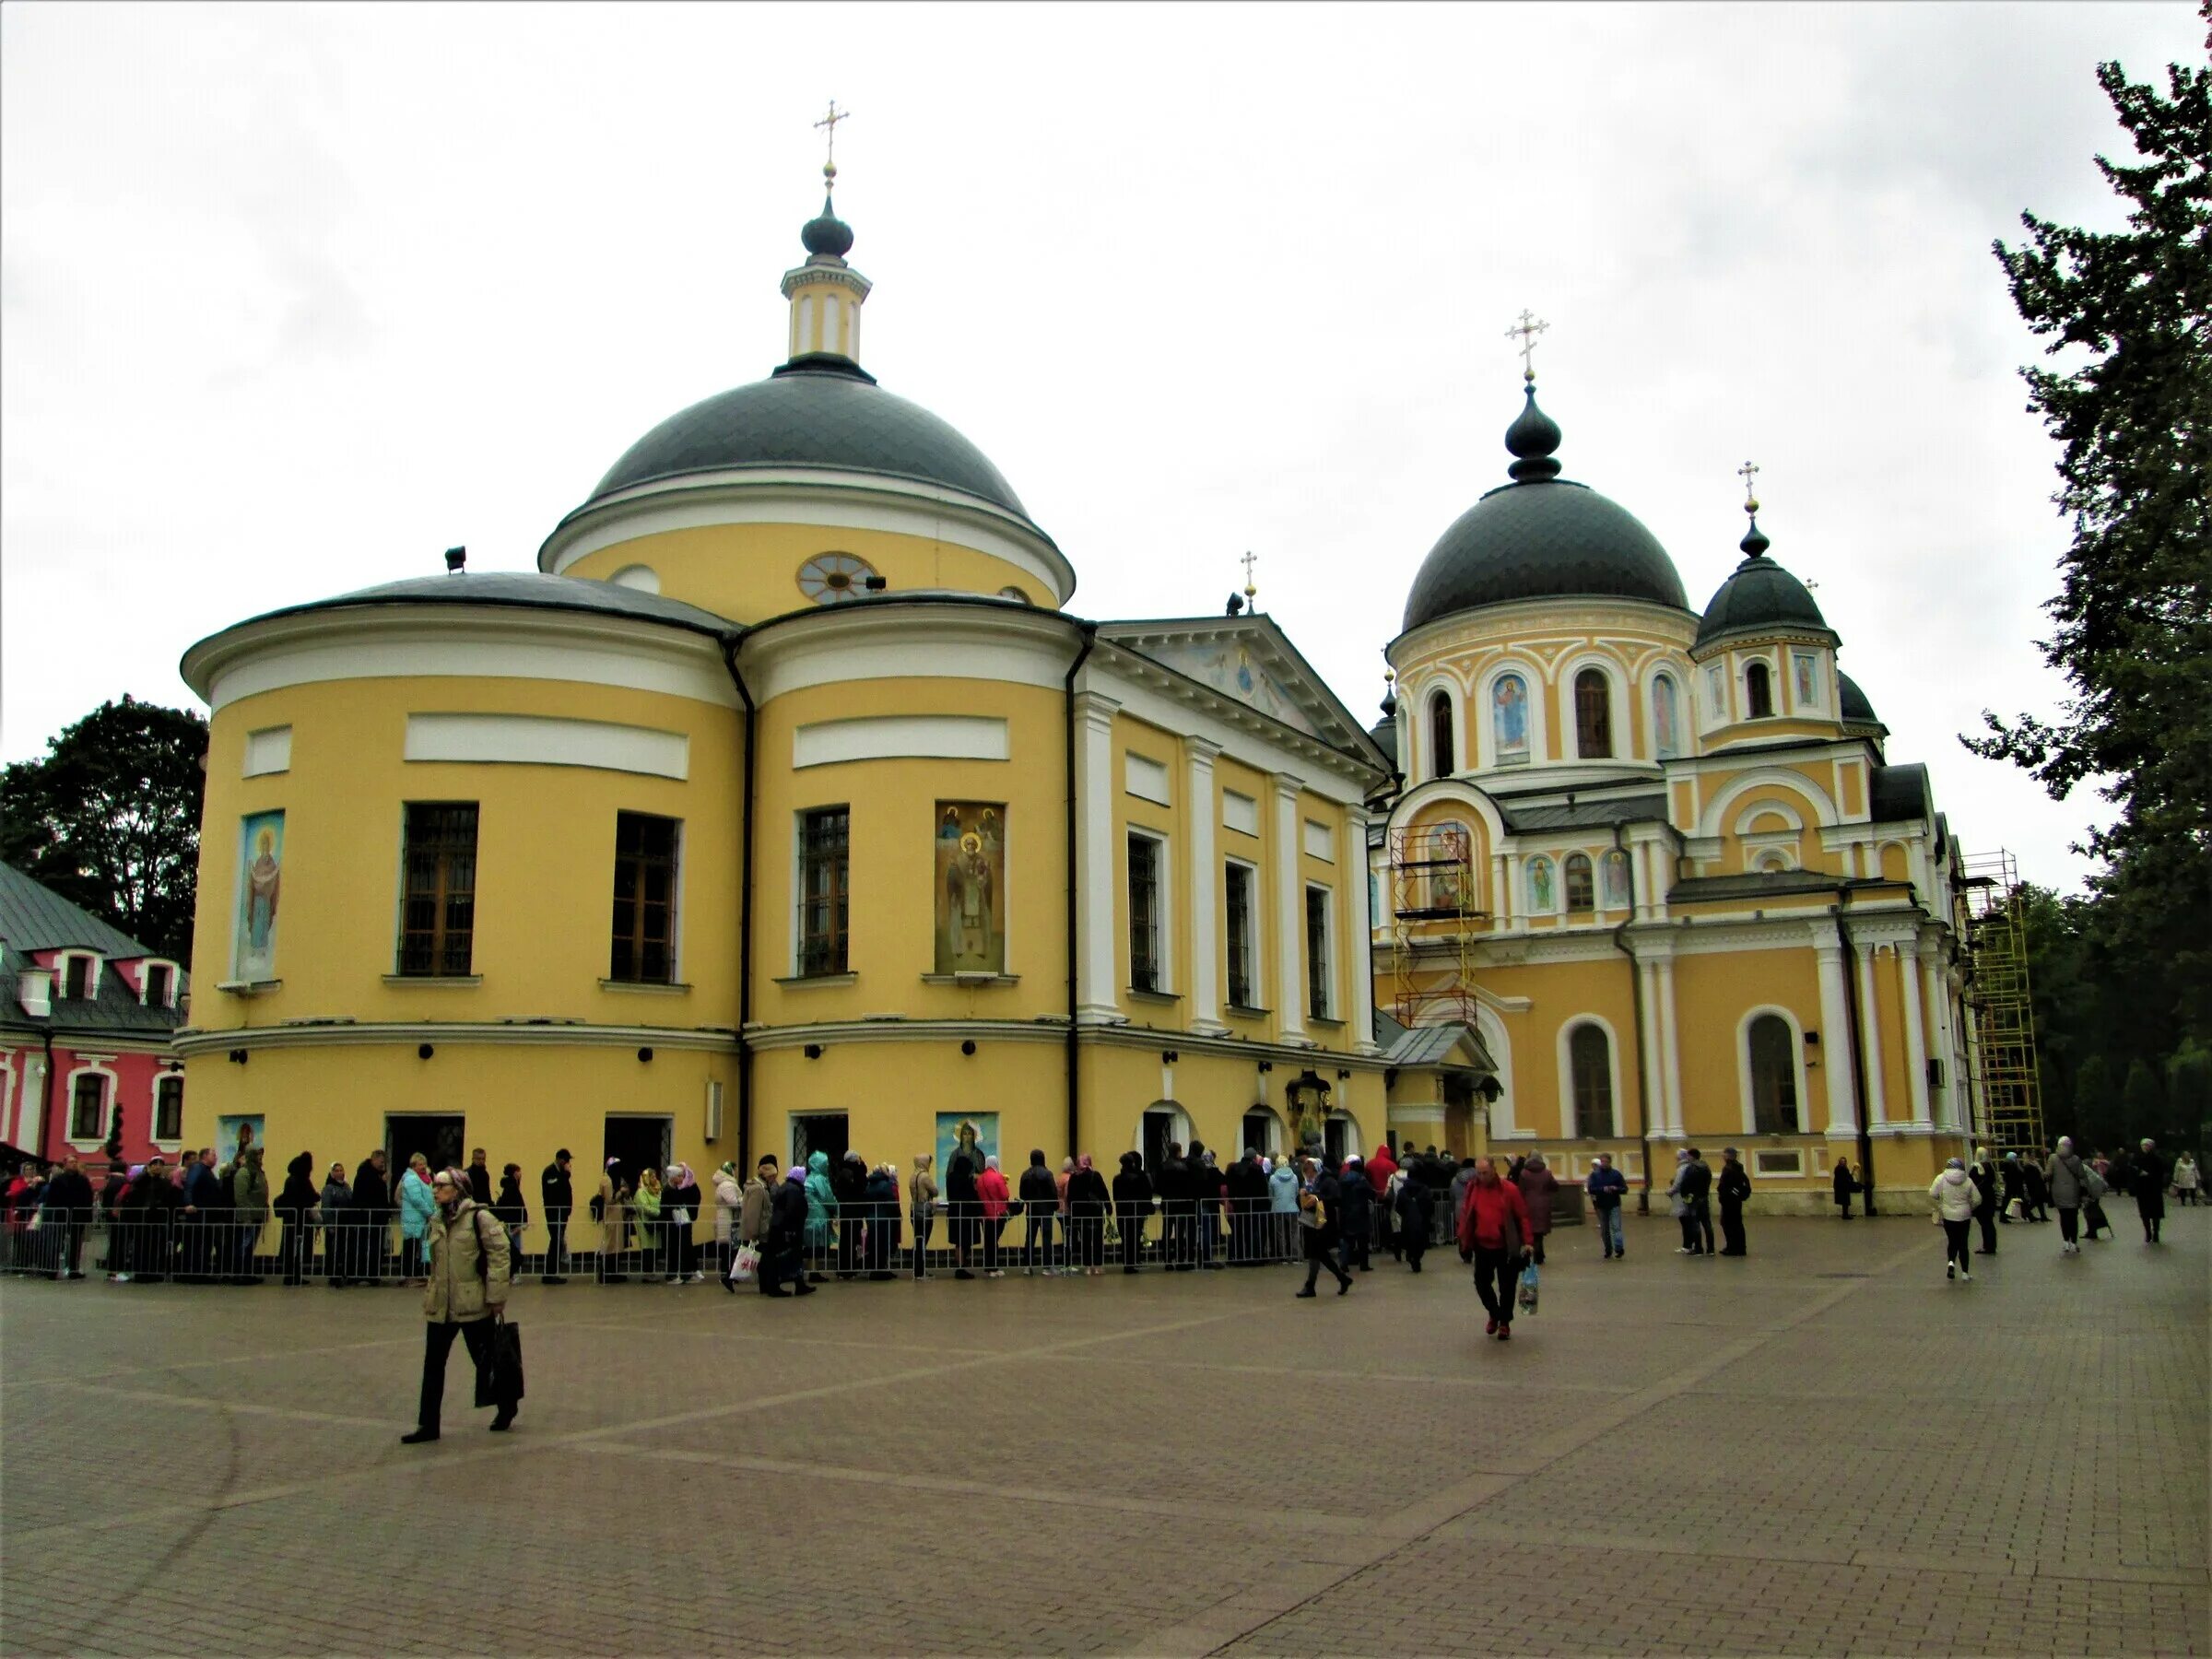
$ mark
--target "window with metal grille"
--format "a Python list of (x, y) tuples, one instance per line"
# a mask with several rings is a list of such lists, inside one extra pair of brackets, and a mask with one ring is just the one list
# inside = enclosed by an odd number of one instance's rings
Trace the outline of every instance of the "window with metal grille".
[(1568, 856), (1564, 865), (1564, 884), (1567, 908), (1570, 912), (1592, 911), (1594, 905), (1593, 868), (1590, 859), (1585, 854), (1577, 853)]
[(1601, 1138), (1613, 1134), (1610, 1045), (1606, 1032), (1598, 1026), (1585, 1023), (1575, 1028), (1570, 1038), (1570, 1061), (1571, 1069), (1576, 1135), (1585, 1138)]
[(1577, 674), (1574, 685), (1578, 756), (1584, 759), (1610, 758), (1613, 752), (1610, 726), (1610, 691), (1606, 676), (1599, 669), (1588, 668)]
[(679, 820), (624, 811), (618, 814), (613, 893), (609, 979), (638, 983), (669, 983), (674, 978)]
[(1162, 990), (1162, 958), (1159, 890), (1159, 879), (1160, 842), (1149, 837), (1132, 833), (1128, 839), (1127, 851), (1131, 988), (1144, 993)]
[(478, 812), (477, 803), (406, 803), (405, 809), (405, 885), (397, 972), (403, 976), (428, 977), (468, 976), (471, 971)]
[(150, 964), (146, 968), (145, 987), (145, 1001), (148, 1006), (166, 1006), (170, 1005), (172, 970), (165, 964)]
[(1332, 1018), (1332, 967), (1329, 957), (1329, 889), (1311, 886), (1305, 891), (1305, 920), (1307, 952), (1309, 1017), (1324, 1018)]
[(1771, 670), (1762, 661), (1749, 665), (1746, 677), (1747, 717), (1754, 719), (1771, 717), (1773, 712)]
[(100, 1139), (106, 1132), (105, 1112), (107, 1079), (100, 1074), (85, 1073), (78, 1076), (73, 1084), (70, 1123), (70, 1139), (81, 1142)]
[(849, 806), (839, 806), (806, 811), (800, 815), (800, 899), (798, 973), (802, 976), (833, 975), (848, 972), (849, 873)]
[(69, 1000), (85, 1000), (93, 996), (92, 959), (82, 955), (72, 955), (65, 958), (64, 996)]
[(181, 1137), (183, 1083), (182, 1076), (171, 1074), (162, 1076), (157, 1082), (154, 1131), (153, 1139), (161, 1142), (171, 1142)]
[(1747, 1033), (1755, 1131), (1763, 1134), (1793, 1134), (1799, 1130), (1799, 1112), (1796, 1091), (1794, 1040), (1788, 1022), (1776, 1015), (1761, 1015), (1751, 1021)]
[(1251, 1007), (1257, 1006), (1253, 965), (1257, 954), (1254, 942), (1253, 892), (1255, 872), (1250, 865), (1231, 861), (1225, 865), (1225, 900), (1227, 930), (1228, 998), (1232, 1006)]

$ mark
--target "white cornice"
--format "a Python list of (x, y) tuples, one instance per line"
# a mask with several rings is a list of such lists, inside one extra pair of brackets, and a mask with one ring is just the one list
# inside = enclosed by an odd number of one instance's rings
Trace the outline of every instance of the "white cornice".
[[(950, 1019), (862, 1019), (753, 1028), (747, 1032), (747, 1045), (758, 1053), (803, 1048), (807, 1045), (957, 1042), (962, 1041), (1065, 1044), (1068, 1031), (1065, 1016), (1047, 1016), (1030, 1020)], [(1325, 1049), (1240, 1040), (1233, 1037), (1127, 1025), (1098, 1026), (1084, 1024), (1077, 1029), (1080, 1044), (1146, 1050), (1171, 1050), (1186, 1056), (1201, 1054), (1319, 1069), (1331, 1065), (1348, 1070), (1381, 1071), (1382, 1058)]]
[(1655, 602), (1621, 596), (1575, 595), (1509, 601), (1451, 613), (1400, 634), (1384, 648), (1387, 659), (1404, 674), (1406, 666), (1456, 650), (1520, 644), (1537, 633), (1547, 639), (1565, 633), (1590, 636), (1609, 629), (1632, 635), (1648, 628), (1652, 642), (1687, 653), (1700, 622), (1696, 614)]
[(1038, 527), (1018, 513), (953, 488), (881, 475), (827, 468), (747, 467), (689, 474), (640, 483), (599, 498), (572, 512), (542, 544), (537, 561), (539, 570), (559, 575), (590, 553), (647, 535), (693, 528), (755, 524), (797, 524), (909, 535), (927, 540), (947, 540), (1013, 563), (1032, 574), (1059, 604), (1065, 604), (1077, 586), (1075, 568)]
[(492, 1021), (421, 1021), (390, 1022), (317, 1021), (225, 1030), (188, 1030), (178, 1032), (173, 1049), (188, 1058), (241, 1050), (391, 1045), (428, 1042), (474, 1046), (639, 1048), (735, 1053), (738, 1047), (735, 1033), (727, 1030), (643, 1026)]
[(764, 704), (785, 693), (811, 687), (890, 677), (979, 679), (1059, 689), (1078, 648), (1078, 625), (1060, 613), (1012, 604), (979, 604), (965, 598), (936, 604), (919, 598), (882, 604), (865, 600), (788, 614), (748, 632), (738, 647), (739, 665), (757, 701)]

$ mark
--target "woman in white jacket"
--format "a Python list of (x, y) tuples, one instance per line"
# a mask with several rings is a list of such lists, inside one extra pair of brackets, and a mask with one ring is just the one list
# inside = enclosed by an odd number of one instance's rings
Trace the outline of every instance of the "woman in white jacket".
[(1946, 1277), (1971, 1281), (1968, 1243), (1978, 1193), (1959, 1157), (1947, 1159), (1946, 1168), (1932, 1182), (1929, 1193), (1936, 1205), (1936, 1213), (1946, 1235)]
[(715, 1198), (714, 1233), (718, 1264), (725, 1278), (733, 1257), (733, 1241), (742, 1203), (742, 1185), (734, 1162), (725, 1161), (716, 1171), (713, 1180)]

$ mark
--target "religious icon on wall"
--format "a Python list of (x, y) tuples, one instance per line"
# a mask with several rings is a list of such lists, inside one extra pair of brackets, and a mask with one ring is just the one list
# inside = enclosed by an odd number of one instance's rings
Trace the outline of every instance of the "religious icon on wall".
[(1606, 852), (1602, 862), (1604, 901), (1607, 909), (1627, 909), (1631, 903), (1631, 875), (1630, 859), (1626, 852), (1616, 849)]
[(265, 1118), (261, 1114), (247, 1115), (226, 1115), (218, 1117), (215, 1143), (220, 1168), (233, 1168), (247, 1150), (262, 1145)]
[(1471, 839), (1465, 825), (1455, 821), (1447, 821), (1437, 825), (1428, 856), (1439, 861), (1431, 869), (1431, 902), (1439, 910), (1459, 911), (1466, 900)]
[(234, 940), (233, 959), (235, 977), (250, 981), (273, 979), (275, 975), (275, 943), (283, 857), (284, 813), (280, 810), (247, 816), (241, 821), (239, 906)]
[(935, 847), (935, 972), (1006, 972), (1005, 929), (1005, 804), (941, 803), (937, 805)]
[(981, 1173), (986, 1158), (999, 1153), (998, 1114), (994, 1112), (939, 1112), (935, 1119), (935, 1168), (941, 1189), (956, 1158), (968, 1158), (971, 1173)]
[(1794, 659), (1797, 700), (1800, 707), (1814, 707), (1818, 705), (1816, 687), (1816, 658), (1808, 653), (1794, 653)]
[(1710, 706), (1709, 718), (1715, 720), (1724, 719), (1727, 705), (1725, 671), (1722, 665), (1716, 664), (1708, 667), (1708, 700)]
[(1526, 759), (1528, 752), (1527, 688), (1524, 677), (1510, 672), (1498, 677), (1491, 685), (1494, 744), (1500, 765)]
[(1549, 858), (1539, 855), (1531, 859), (1528, 865), (1528, 878), (1532, 914), (1546, 915), (1554, 913), (1556, 890), (1554, 865)]
[(1670, 676), (1661, 675), (1654, 679), (1653, 687), (1653, 706), (1654, 749), (1657, 756), (1665, 759), (1678, 754), (1679, 721), (1676, 683)]

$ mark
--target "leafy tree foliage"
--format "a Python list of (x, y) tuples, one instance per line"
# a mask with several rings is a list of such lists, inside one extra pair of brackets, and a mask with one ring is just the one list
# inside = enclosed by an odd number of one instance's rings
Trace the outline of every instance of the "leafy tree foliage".
[(2088, 780), (2122, 808), (2118, 821), (2086, 846), (2108, 866), (2091, 884), (2114, 908), (2100, 928), (2114, 947), (2168, 963), (2159, 1002), (2193, 1033), (2212, 1036), (2212, 951), (2202, 919), (2212, 912), (2212, 67), (2169, 66), (2166, 90), (2128, 81), (2119, 63), (2103, 63), (2097, 75), (2139, 159), (2127, 166), (2099, 156), (2095, 164), (2127, 206), (2127, 229), (2099, 232), (2022, 215), (2029, 239), (2021, 247), (1994, 246), (2020, 315), (2070, 367), (2025, 369), (2033, 409), (2064, 446), (2056, 501), (2074, 529), (2043, 653), (2071, 686), (2060, 720), (1987, 718), (1989, 735), (1964, 740), (1974, 752), (2022, 765), (2060, 799)]
[(47, 756), (0, 770), (0, 858), (163, 955), (190, 963), (207, 726), (198, 714), (134, 700), (127, 696), (94, 711), (49, 740)]

